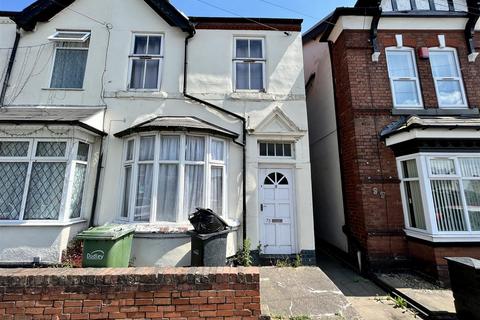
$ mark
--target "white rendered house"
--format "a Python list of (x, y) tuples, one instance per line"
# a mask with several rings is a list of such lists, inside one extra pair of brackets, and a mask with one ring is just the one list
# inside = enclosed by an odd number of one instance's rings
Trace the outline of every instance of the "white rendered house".
[(247, 237), (267, 255), (288, 255), (301, 253), (309, 262), (314, 260), (314, 241), (308, 135), (303, 68), (301, 21), (288, 19), (251, 19), (186, 17), (166, 0), (39, 0), (20, 13), (3, 12), (0, 18), (0, 71), (2, 91), (0, 108), (0, 264), (58, 263), (69, 240), (89, 226), (110, 223), (124, 223), (136, 226), (131, 263), (136, 266), (185, 266), (190, 264), (190, 239), (186, 232), (190, 227), (187, 218), (198, 207), (211, 208), (237, 227), (228, 237), (228, 255), (233, 256)]

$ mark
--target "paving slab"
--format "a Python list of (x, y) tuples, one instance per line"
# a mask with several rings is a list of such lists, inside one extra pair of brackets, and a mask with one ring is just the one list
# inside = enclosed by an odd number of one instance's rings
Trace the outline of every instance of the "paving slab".
[(339, 289), (327, 276), (322, 270), (316, 267), (284, 268), (267, 267), (261, 268), (260, 275), (260, 283), (262, 307), (262, 314), (269, 315), (273, 318), (280, 317), (286, 318), (297, 317), (307, 317), (311, 319), (345, 319), (360, 320), (361, 318), (344, 295)]
[(433, 284), (419, 276), (411, 273), (377, 273), (376, 275), (379, 280), (396, 289), (410, 298), (421, 304), (432, 312), (456, 313), (454, 302), (453, 292), (452, 291)]

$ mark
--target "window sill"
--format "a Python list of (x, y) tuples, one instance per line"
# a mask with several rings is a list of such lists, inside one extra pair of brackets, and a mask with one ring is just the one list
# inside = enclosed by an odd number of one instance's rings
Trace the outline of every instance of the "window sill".
[[(131, 226), (135, 227), (135, 237), (150, 236), (153, 234), (161, 235), (180, 236), (184, 236), (189, 231), (194, 230), (191, 224), (187, 222), (183, 223), (166, 223), (168, 222), (160, 223), (131, 223), (124, 221), (117, 221), (117, 223), (122, 224), (127, 224)], [(239, 220), (225, 219), (227, 223), (228, 223), (232, 230), (236, 230), (240, 225)]]
[(167, 92), (155, 90), (130, 90), (126, 91), (114, 91), (106, 92), (105, 95), (106, 98), (118, 98), (120, 99), (143, 98), (167, 99), (170, 96)]
[(418, 115), (437, 116), (460, 115), (476, 115), (480, 114), (479, 109), (475, 108), (470, 108), (464, 107), (466, 108), (430, 108), (424, 109), (402, 108), (404, 109), (398, 108), (394, 108), (392, 111), (392, 115)]
[(407, 236), (420, 239), (426, 241), (434, 243), (440, 243), (471, 242), (480, 242), (480, 232), (476, 233), (462, 232), (454, 232), (447, 234), (437, 234), (435, 235), (424, 232), (419, 231), (410, 229), (404, 229)]
[(232, 93), (229, 94), (229, 98), (236, 100), (236, 99), (240, 100), (241, 99), (262, 100), (274, 100), (276, 96), (276, 95), (262, 91), (253, 91), (247, 90), (245, 91), (236, 91)]
[(38, 220), (36, 221), (0, 221), (0, 227), (65, 227), (74, 225), (78, 224), (82, 224), (87, 222), (87, 220), (77, 220), (65, 222), (53, 221), (42, 221)]
[(86, 91), (82, 88), (42, 88), (42, 90), (47, 91), (70, 91), (77, 92)]

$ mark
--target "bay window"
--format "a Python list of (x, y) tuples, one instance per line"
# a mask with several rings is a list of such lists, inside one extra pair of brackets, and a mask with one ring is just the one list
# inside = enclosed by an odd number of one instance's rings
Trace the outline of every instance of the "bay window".
[(83, 142), (68, 140), (57, 140), (25, 139), (23, 140), (0, 140), (0, 223), (20, 221), (60, 221), (81, 218), (83, 197), (89, 153), (89, 145)]
[(126, 140), (125, 144), (123, 174), (123, 194), (120, 218), (135, 222), (183, 222), (187, 220), (188, 214), (193, 213), (197, 207), (207, 207), (219, 214), (224, 214), (226, 167), (226, 144), (224, 140), (208, 136), (166, 133), (150, 134), (136, 136)]
[(394, 107), (399, 108), (421, 108), (423, 104), (422, 102), (420, 86), (417, 68), (415, 60), (415, 53), (413, 49), (404, 47), (400, 48), (394, 47), (386, 49), (387, 64), (391, 87)]
[(441, 108), (463, 108), (467, 107), (465, 92), (462, 79), (460, 67), (456, 50), (452, 48), (431, 48), (429, 50), (430, 62), (438, 100), (439, 106)]
[(399, 174), (401, 178), (401, 189), (407, 230), (416, 231), (417, 235), (428, 234), (433, 240), (437, 239), (457, 237), (466, 241), (465, 237), (480, 236), (480, 154), (420, 154), (398, 158)]

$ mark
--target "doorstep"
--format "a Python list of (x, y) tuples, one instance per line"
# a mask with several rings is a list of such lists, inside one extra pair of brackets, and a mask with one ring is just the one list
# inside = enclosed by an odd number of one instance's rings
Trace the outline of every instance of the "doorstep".
[(405, 272), (399, 272), (395, 273), (375, 273), (373, 276), (375, 282), (386, 290), (405, 299), (409, 304), (430, 319), (456, 319), (456, 313), (453, 294), (451, 290), (440, 287), (426, 280), (417, 274)]

